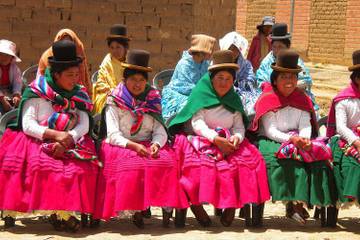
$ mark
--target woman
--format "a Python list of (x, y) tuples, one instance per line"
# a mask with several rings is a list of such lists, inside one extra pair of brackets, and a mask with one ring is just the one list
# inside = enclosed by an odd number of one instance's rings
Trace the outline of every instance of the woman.
[(19, 107), (18, 119), (13, 126), (13, 130), (7, 129), (0, 143), (0, 208), (3, 212), (6, 227), (14, 226), (14, 217), (30, 214), (50, 215), (50, 221), (56, 230), (77, 231), (80, 227), (80, 223), (75, 213), (92, 213), (95, 202), (95, 189), (98, 169), (94, 143), (88, 135), (90, 123), (90, 112), (92, 108), (92, 103), (84, 87), (76, 84), (80, 75), (80, 69), (81, 57), (76, 56), (76, 47), (74, 43), (67, 40), (55, 42), (52, 47), (53, 56), (48, 58), (49, 66), (45, 71), (45, 75), (38, 78), (29, 85), (26, 89)]
[(234, 82), (235, 90), (240, 97), (245, 108), (245, 112), (249, 115), (254, 114), (254, 105), (261, 92), (256, 85), (256, 81), (252, 66), (250, 62), (243, 57), (245, 53), (247, 48), (247, 40), (242, 36), (236, 32), (231, 32), (226, 34), (223, 38), (219, 40), (220, 50), (231, 50), (233, 55), (234, 63), (238, 63), (239, 69), (236, 73), (236, 78)]
[(334, 161), (334, 170), (339, 199), (340, 203), (345, 207), (351, 203), (359, 203), (360, 191), (360, 163), (359, 165), (360, 141), (359, 133), (360, 114), (359, 110), (360, 102), (360, 50), (358, 50), (353, 53), (353, 66), (349, 67), (349, 71), (352, 72), (350, 77), (351, 81), (348, 87), (339, 93), (333, 100), (330, 110), (327, 129), (327, 136), (332, 138), (331, 143)]
[[(287, 25), (284, 23), (275, 23), (272, 29), (272, 34), (270, 35), (271, 41), (271, 45), (272, 51), (263, 59), (259, 68), (256, 73), (256, 76), (258, 87), (261, 87), (262, 84), (266, 82), (270, 82), (270, 78), (272, 71), (271, 65), (275, 62), (278, 55), (279, 51), (287, 49), (290, 49), (291, 43), (291, 34), (287, 32)], [(315, 111), (318, 111), (319, 107), (315, 102), (315, 96), (311, 93), (312, 80), (309, 71), (305, 66), (303, 61), (300, 57), (298, 64), (302, 70), (298, 74), (298, 87), (305, 90), (307, 94), (311, 97), (314, 105)]]
[(94, 113), (100, 113), (105, 105), (107, 97), (111, 92), (119, 83), (123, 81), (123, 74), (124, 68), (121, 63), (125, 62), (127, 51), (129, 47), (129, 42), (130, 40), (127, 35), (127, 29), (125, 25), (119, 24), (115, 24), (110, 28), (110, 33), (107, 38), (107, 42), (109, 53), (106, 55), (101, 64), (98, 73), (97, 81), (94, 85), (93, 97), (94, 103)]
[(185, 106), (187, 99), (195, 85), (206, 72), (210, 62), (209, 60), (213, 51), (216, 40), (215, 38), (201, 34), (192, 35), (191, 46), (187, 51), (184, 51), (181, 59), (177, 64), (171, 80), (169, 84), (163, 88), (162, 95), (162, 107), (163, 111), (162, 114), (164, 119), (167, 120), (173, 116), (174, 116)]
[(269, 37), (270, 34), (272, 30), (272, 26), (274, 25), (274, 18), (270, 16), (265, 16), (263, 19), (261, 24), (257, 25), (258, 32), (256, 36), (253, 37), (248, 53), (247, 58), (251, 63), (254, 70), (255, 73), (259, 67), (261, 62), (271, 50), (271, 41)]
[(168, 137), (161, 115), (161, 98), (158, 91), (152, 88), (148, 83), (148, 72), (153, 70), (148, 66), (149, 52), (142, 50), (132, 50), (128, 52), (127, 63), (123, 63), (124, 69), (124, 82), (119, 84), (112, 92), (107, 99), (107, 104), (103, 111), (102, 134), (105, 138), (100, 149), (100, 157), (104, 163), (104, 167), (100, 175), (97, 190), (97, 205), (95, 217), (107, 220), (112, 217), (127, 215), (130, 211), (133, 215), (133, 223), (140, 228), (144, 228), (143, 216), (141, 212), (151, 206), (158, 206), (163, 207), (163, 225), (168, 227), (171, 207), (187, 208), (186, 196), (182, 197), (178, 181), (178, 169), (174, 153), (167, 143)]
[(213, 65), (208, 68), (209, 72), (198, 83), (190, 95), (187, 103), (183, 109), (171, 122), (169, 128), (171, 133), (184, 132), (188, 135), (177, 135), (174, 147), (179, 150), (178, 155), (182, 164), (180, 181), (191, 203), (191, 208), (200, 224), (204, 226), (209, 226), (211, 221), (201, 204), (210, 203), (216, 208), (224, 209), (221, 218), (221, 223), (225, 226), (230, 226), (234, 218), (235, 209), (250, 203), (258, 204), (257, 215), (254, 225), (261, 225), (261, 221), (264, 202), (269, 199), (265, 162), (260, 153), (245, 137), (245, 129), (247, 121), (239, 96), (234, 92), (233, 83), (239, 66), (233, 62), (232, 52), (228, 50), (214, 52)]
[[(76, 52), (78, 56), (82, 59), (82, 63), (79, 65), (80, 69), (80, 75), (77, 84), (81, 84), (81, 85), (85, 86), (86, 90), (90, 97), (92, 96), (92, 84), (89, 75), (88, 65), (83, 43), (81, 41), (74, 31), (70, 29), (61, 29), (56, 35), (54, 41), (55, 42), (62, 40), (69, 40), (73, 42), (76, 46)], [(48, 58), (52, 56), (53, 56), (52, 47), (51, 47), (45, 51), (42, 55), (39, 61), (38, 66), (38, 70), (37, 77), (39, 77), (39, 75), (44, 75), (46, 69), (49, 65)]]
[(16, 44), (8, 40), (2, 39), (0, 41), (0, 114), (3, 114), (9, 111), (14, 107), (18, 107), (20, 102), (21, 98), (22, 85), (21, 72), (16, 63), (21, 62), (21, 59), (16, 56)]
[(303, 70), (297, 65), (299, 56), (296, 52), (289, 50), (283, 50), (278, 53), (277, 61), (272, 65), (271, 84), (264, 83), (263, 92), (255, 106), (256, 114), (251, 128), (252, 132), (258, 130), (260, 135), (259, 148), (266, 161), (271, 195), (273, 201), (282, 201), (287, 204), (286, 216), (295, 220), (304, 225), (306, 220), (309, 216), (304, 207), (311, 205), (319, 207), (335, 205), (335, 200), (333, 176), (331, 161), (331, 152), (322, 139), (312, 139), (318, 132), (315, 114), (311, 100), (307, 95), (297, 88), (297, 74)]

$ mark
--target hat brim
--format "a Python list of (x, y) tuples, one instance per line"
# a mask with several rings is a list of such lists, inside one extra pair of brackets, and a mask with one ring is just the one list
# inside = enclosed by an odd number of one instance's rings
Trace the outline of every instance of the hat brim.
[(152, 68), (150, 67), (145, 67), (137, 65), (134, 65), (126, 63), (122, 63), (122, 65), (125, 69), (126, 68), (142, 71), (147, 72), (152, 72)]
[(291, 37), (292, 37), (290, 33), (288, 33), (284, 36), (276, 36), (270, 35), (270, 38), (273, 40), (278, 40), (287, 39), (291, 39)]
[(271, 68), (275, 71), (280, 72), (295, 73), (299, 73), (303, 70), (302, 69), (299, 65), (296, 66), (298, 67), (294, 69), (292, 68), (286, 68), (278, 66), (276, 66), (276, 63), (273, 63), (271, 66)]
[(49, 64), (59, 64), (68, 65), (79, 64), (83, 61), (82, 58), (78, 57), (76, 57), (76, 60), (66, 61), (61, 61), (55, 60), (53, 56), (49, 57), (48, 56), (48, 60)]
[(208, 71), (212, 71), (220, 69), (225, 69), (230, 68), (236, 70), (240, 69), (239, 68), (238, 64), (232, 63), (223, 63), (221, 64), (215, 64), (208, 67)]
[(0, 49), (0, 52), (11, 56), (14, 57), (15, 61), (18, 62), (22, 62), (22, 60), (14, 53), (10, 50), (6, 49), (2, 49), (1, 51)]
[(356, 64), (356, 65), (351, 66), (347, 69), (350, 71), (354, 71), (360, 69), (360, 64)]
[(128, 41), (132, 40), (128, 37), (124, 35), (117, 35), (111, 34), (107, 36), (107, 39), (124, 39)]
[(263, 24), (258, 24), (256, 28), (259, 30), (261, 27), (266, 26), (272, 26), (275, 24), (271, 23), (265, 23)]

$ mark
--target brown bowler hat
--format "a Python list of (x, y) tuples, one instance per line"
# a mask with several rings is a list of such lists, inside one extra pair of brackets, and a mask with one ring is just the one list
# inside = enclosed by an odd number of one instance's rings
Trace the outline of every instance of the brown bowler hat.
[(148, 51), (136, 49), (133, 49), (129, 51), (127, 55), (126, 62), (121, 65), (125, 68), (127, 68), (142, 71), (147, 72), (151, 72), (152, 70), (152, 68), (148, 66), (149, 61), (150, 57), (150, 53)]
[(107, 37), (107, 39), (116, 39), (116, 38), (120, 39), (124, 39), (129, 41), (130, 39), (127, 35), (127, 27), (125, 25), (121, 24), (114, 24), (110, 29), (110, 33)]
[(347, 69), (350, 71), (352, 71), (359, 70), (360, 68), (360, 50), (355, 50), (357, 51), (354, 51), (352, 55), (353, 61), (353, 66), (351, 66)]
[(271, 68), (275, 71), (281, 72), (298, 73), (302, 71), (302, 69), (298, 64), (299, 55), (296, 51), (285, 49), (287, 50), (281, 50), (278, 54), (276, 61), (276, 63), (271, 64)]
[(234, 63), (233, 60), (232, 51), (228, 50), (220, 50), (213, 53), (213, 65), (212, 65), (208, 67), (208, 71), (213, 71), (219, 69), (232, 68), (230, 69), (238, 70), (239, 68), (238, 64)]

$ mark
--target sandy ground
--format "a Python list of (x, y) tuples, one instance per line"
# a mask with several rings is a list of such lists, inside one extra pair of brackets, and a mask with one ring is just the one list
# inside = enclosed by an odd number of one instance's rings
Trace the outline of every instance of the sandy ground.
[[(153, 217), (145, 221), (146, 226), (144, 230), (138, 230), (128, 219), (116, 220), (102, 224), (100, 228), (95, 230), (89, 229), (84, 229), (75, 234), (64, 233), (53, 231), (49, 224), (36, 219), (17, 221), (17, 226), (9, 230), (4, 230), (2, 221), (0, 224), (0, 240), (7, 239), (36, 240), (85, 239), (99, 239), (104, 240), (129, 239), (195, 239), (197, 240), (208, 239), (305, 239), (309, 240), (316, 239), (360, 239), (360, 209), (354, 206), (349, 209), (340, 211), (338, 225), (337, 229), (321, 228), (319, 220), (317, 221), (310, 219), (305, 226), (300, 226), (296, 223), (284, 217), (285, 207), (280, 203), (274, 204), (270, 202), (266, 204), (264, 218), (264, 227), (260, 229), (249, 229), (245, 228), (243, 219), (237, 218), (230, 228), (223, 228), (216, 217), (212, 217), (213, 222), (213, 226), (206, 229), (199, 227), (191, 213), (188, 213), (187, 226), (183, 229), (177, 229), (172, 226), (167, 229), (162, 228), (161, 221), (161, 213), (159, 209), (153, 209)], [(346, 67), (331, 65), (324, 65), (308, 63), (314, 80), (313, 91), (320, 106), (322, 115), (327, 114), (332, 97), (341, 89), (347, 85), (349, 77), (349, 73)], [(206, 206), (208, 213), (212, 215), (213, 211), (210, 206)]]

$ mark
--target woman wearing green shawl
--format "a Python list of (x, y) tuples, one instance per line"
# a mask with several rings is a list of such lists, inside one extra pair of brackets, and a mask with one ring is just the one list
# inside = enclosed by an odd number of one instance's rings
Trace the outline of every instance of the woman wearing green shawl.
[(191, 203), (191, 208), (201, 226), (207, 226), (211, 224), (210, 218), (202, 207), (202, 203), (210, 203), (216, 208), (224, 209), (221, 218), (221, 223), (225, 226), (230, 226), (234, 218), (235, 208), (241, 208), (248, 203), (263, 204), (270, 197), (268, 187), (265, 163), (259, 151), (245, 137), (245, 128), (247, 121), (240, 98), (234, 91), (233, 83), (238, 65), (233, 63), (231, 50), (214, 52), (213, 59), (214, 64), (208, 68), (209, 72), (201, 79), (193, 90), (185, 107), (170, 123), (169, 129), (172, 134), (179, 133), (186, 133), (176, 135), (175, 148), (179, 149), (179, 154), (181, 169), (181, 175), (180, 182)]
[(79, 77), (79, 65), (82, 61), (80, 57), (76, 57), (76, 47), (74, 43), (67, 40), (54, 42), (52, 48), (54, 56), (48, 58), (51, 67), (47, 69), (44, 76), (40, 76), (31, 83), (25, 90), (19, 109), (18, 119), (13, 129), (7, 129), (0, 143), (0, 208), (3, 212), (6, 227), (14, 226), (14, 217), (37, 214), (42, 215), (50, 215), (50, 221), (56, 230), (65, 230), (75, 232), (80, 228), (80, 222), (74, 212), (92, 214), (95, 203), (95, 192), (98, 170), (96, 163), (97, 158), (94, 143), (88, 135), (90, 124), (89, 114), (92, 109), (92, 103), (84, 87), (76, 84)]

